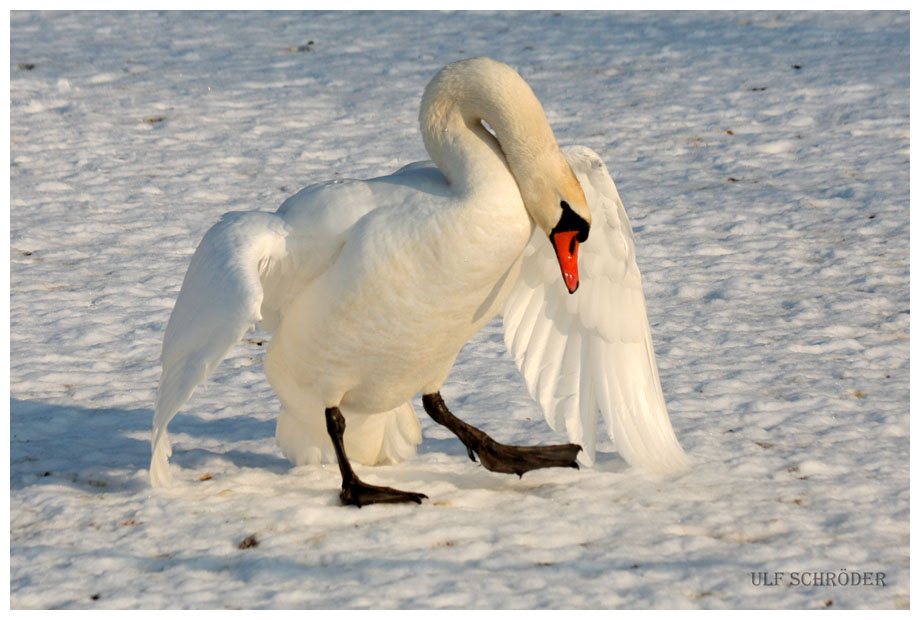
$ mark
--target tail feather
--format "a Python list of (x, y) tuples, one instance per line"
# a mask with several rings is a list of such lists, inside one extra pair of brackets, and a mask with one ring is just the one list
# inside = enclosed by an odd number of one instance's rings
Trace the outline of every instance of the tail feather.
[[(417, 416), (411, 403), (407, 402), (392, 410), (372, 415), (353, 414), (343, 407), (342, 412), (346, 419), (345, 450), (350, 460), (366, 465), (393, 464), (415, 457), (417, 445), (421, 442), (421, 431)], [(324, 417), (320, 408), (305, 415), (298, 410), (283, 408), (276, 429), (276, 438), (284, 456), (297, 465), (314, 464), (324, 462), (335, 463), (336, 459), (331, 441), (326, 430)]]

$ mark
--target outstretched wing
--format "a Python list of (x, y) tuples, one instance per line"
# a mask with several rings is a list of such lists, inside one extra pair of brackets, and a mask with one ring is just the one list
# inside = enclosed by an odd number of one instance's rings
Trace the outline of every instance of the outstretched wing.
[(581, 245), (579, 261), (580, 289), (570, 296), (564, 286), (552, 247), (538, 228), (525, 251), (520, 275), (503, 309), (506, 343), (534, 399), (540, 404), (552, 429), (566, 428), (570, 439), (584, 448), (579, 458), (588, 464), (594, 462), (598, 409), (602, 415), (609, 434), (627, 463), (649, 470), (663, 472), (685, 469), (689, 462), (673, 432), (660, 385), (630, 225), (612, 179), (600, 157), (587, 147), (574, 147), (564, 152), (583, 189), (593, 218), (589, 239)]
[(290, 228), (278, 215), (259, 212), (227, 213), (207, 232), (194, 254), (166, 329), (161, 358), (163, 368), (156, 399), (152, 442), (151, 481), (154, 486), (167, 486), (172, 482), (167, 460), (171, 452), (166, 430), (168, 424), (201, 381), (208, 377), (229, 351), (253, 325), (263, 320), (263, 312), (270, 316), (278, 311), (277, 291), (286, 270), (290, 271), (291, 255), (287, 247)]
[(308, 285), (331, 266), (345, 242), (348, 230), (376, 205), (368, 183), (357, 181), (338, 181), (311, 185), (287, 199), (275, 214), (260, 212), (228, 213), (206, 233), (193, 256), (166, 330), (161, 358), (162, 368), (154, 414), (150, 473), (153, 486), (167, 486), (172, 482), (167, 460), (171, 453), (166, 428), (181, 406), (188, 400), (198, 384), (210, 375), (232, 347), (255, 323), (272, 330), (279, 324), (282, 309)]

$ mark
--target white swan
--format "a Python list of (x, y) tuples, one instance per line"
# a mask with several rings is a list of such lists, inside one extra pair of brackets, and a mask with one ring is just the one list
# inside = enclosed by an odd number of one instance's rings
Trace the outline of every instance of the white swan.
[[(155, 486), (170, 485), (168, 422), (238, 340), (256, 323), (274, 331), (265, 360), (266, 373), (282, 404), (276, 435), (285, 456), (300, 464), (336, 459), (343, 477), (342, 502), (356, 504), (421, 500), (423, 495), (363, 484), (352, 471), (349, 459), (372, 465), (412, 457), (422, 436), (410, 398), (421, 391), (426, 412), (459, 435), (470, 453), (493, 471), (521, 473), (542, 466), (576, 466), (575, 457), (592, 464), (598, 409), (626, 461), (657, 472), (681, 470), (688, 462), (673, 433), (660, 388), (630, 226), (612, 180), (597, 154), (583, 146), (561, 153), (538, 101), (522, 78), (507, 65), (480, 57), (445, 66), (426, 88), (419, 115), (423, 138), (433, 162), (412, 164), (392, 175), (366, 181), (337, 181), (310, 186), (287, 200), (276, 213), (227, 213), (204, 237), (192, 259), (166, 331), (153, 427), (150, 479)], [(451, 415), (438, 394), (463, 344), (502, 310), (508, 347), (552, 428), (565, 427), (574, 444), (528, 448), (504, 446)]]

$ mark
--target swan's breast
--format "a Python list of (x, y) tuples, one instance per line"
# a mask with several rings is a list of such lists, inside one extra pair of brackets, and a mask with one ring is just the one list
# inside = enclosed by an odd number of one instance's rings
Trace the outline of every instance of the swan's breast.
[(368, 183), (379, 206), (355, 223), (332, 267), (289, 306), (270, 349), (267, 372), (289, 372), (297, 382), (310, 382), (329, 403), (341, 402), (356, 410), (380, 411), (395, 407), (422, 389), (439, 389), (457, 354), (468, 339), (497, 313), (513, 281), (510, 271), (529, 240), (532, 225), (521, 204), (514, 210), (514, 196), (499, 202), (487, 222), (465, 212), (455, 199), (435, 195), (436, 184), (426, 192), (391, 184), (388, 192)]

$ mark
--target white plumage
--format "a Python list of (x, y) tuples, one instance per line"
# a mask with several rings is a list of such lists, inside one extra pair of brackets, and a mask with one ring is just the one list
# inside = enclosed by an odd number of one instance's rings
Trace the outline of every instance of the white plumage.
[[(573, 442), (583, 445), (582, 463), (593, 463), (598, 410), (623, 457), (631, 464), (657, 471), (681, 470), (688, 463), (673, 433), (661, 393), (629, 223), (610, 176), (597, 154), (584, 147), (572, 148), (563, 156), (529, 87), (512, 69), (487, 58), (448, 64), (426, 89), (420, 119), (426, 146), (434, 162), (409, 165), (393, 175), (367, 181), (333, 182), (310, 186), (286, 201), (276, 213), (228, 213), (205, 235), (193, 257), (166, 331), (162, 356), (163, 367), (153, 421), (151, 480), (155, 486), (170, 485), (168, 422), (253, 324), (274, 330), (266, 358), (266, 373), (282, 404), (276, 435), (284, 454), (297, 464), (336, 459), (323, 411), (338, 407), (348, 423), (343, 443), (349, 458), (368, 464), (396, 462), (413, 456), (422, 436), (410, 397), (438, 392), (463, 344), (494, 316), (503, 311), (507, 346), (552, 428), (565, 428)], [(580, 289), (571, 296), (561, 278), (551, 239), (568, 220), (590, 228), (590, 238), (580, 246)]]
[(632, 230), (615, 186), (604, 163), (596, 153), (587, 147), (571, 147), (564, 152), (583, 189), (593, 218), (590, 240), (582, 245), (579, 260), (581, 287), (577, 293), (567, 297), (558, 285), (558, 269), (553, 251), (536, 230), (525, 252), (521, 273), (504, 307), (503, 318), (506, 344), (523, 376), (532, 397), (539, 403), (550, 426), (555, 430), (565, 429), (571, 441), (583, 447), (578, 459), (587, 464), (593, 464), (598, 410), (602, 414), (608, 433), (627, 463), (652, 471), (665, 472), (682, 470), (689, 464), (673, 432), (661, 390), (637, 263)]

